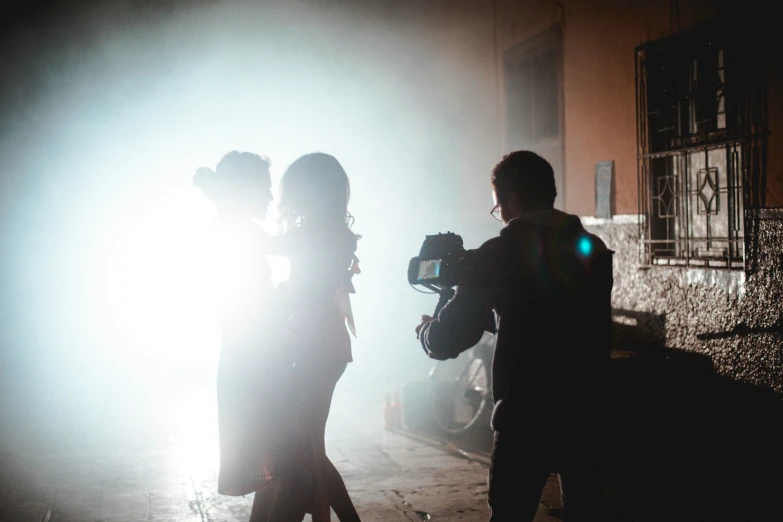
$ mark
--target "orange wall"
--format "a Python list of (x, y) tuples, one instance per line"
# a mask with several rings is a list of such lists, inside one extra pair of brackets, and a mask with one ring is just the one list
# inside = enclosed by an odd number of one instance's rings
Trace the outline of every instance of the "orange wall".
[(615, 160), (615, 212), (620, 214), (637, 213), (636, 166), (636, 122), (634, 49), (639, 42), (639, 34), (644, 32), (644, 20), (630, 9), (621, 10), (607, 2), (574, 1), (568, 3), (564, 32), (564, 75), (566, 203), (568, 211), (581, 215), (593, 215), (595, 207), (595, 164), (600, 161)]
[(770, 134), (768, 146), (767, 189), (766, 206), (772, 208), (783, 208), (783, 65), (779, 57), (777, 63), (771, 68), (768, 86), (769, 90), (769, 98), (768, 102)]

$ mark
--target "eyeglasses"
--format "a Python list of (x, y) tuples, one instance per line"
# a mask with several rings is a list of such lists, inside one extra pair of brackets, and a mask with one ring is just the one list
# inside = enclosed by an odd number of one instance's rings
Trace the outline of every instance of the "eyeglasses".
[(501, 213), (500, 208), (500, 203), (499, 203), (494, 206), (490, 212), (490, 215), (495, 219), (499, 221), (502, 221)]

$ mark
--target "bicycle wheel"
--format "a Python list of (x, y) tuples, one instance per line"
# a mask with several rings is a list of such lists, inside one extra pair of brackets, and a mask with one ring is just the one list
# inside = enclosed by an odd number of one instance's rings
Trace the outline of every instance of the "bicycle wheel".
[(437, 428), (448, 437), (459, 438), (470, 437), (490, 430), (489, 425), (492, 409), (491, 378), (491, 363), (494, 346), (494, 335), (485, 332), (478, 344), (459, 356), (457, 359), (435, 363), (430, 372), (432, 418)]

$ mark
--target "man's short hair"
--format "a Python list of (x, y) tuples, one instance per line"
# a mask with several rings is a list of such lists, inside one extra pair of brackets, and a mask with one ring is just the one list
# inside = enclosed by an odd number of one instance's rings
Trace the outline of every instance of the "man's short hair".
[(504, 156), (502, 160), (494, 167), (491, 177), (491, 181), (502, 205), (505, 194), (514, 193), (524, 206), (530, 210), (543, 210), (553, 208), (555, 199), (557, 194), (552, 166), (542, 157), (531, 151), (515, 151)]
[(215, 170), (219, 175), (235, 177), (235, 178), (244, 177), (254, 178), (260, 176), (268, 177), (270, 164), (268, 159), (257, 154), (248, 152), (242, 152), (234, 150), (224, 155), (217, 165)]

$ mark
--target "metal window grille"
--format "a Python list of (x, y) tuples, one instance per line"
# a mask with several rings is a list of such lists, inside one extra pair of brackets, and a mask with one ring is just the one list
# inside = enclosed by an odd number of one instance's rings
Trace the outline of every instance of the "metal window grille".
[(636, 48), (637, 150), (640, 225), (643, 265), (678, 265), (745, 269), (747, 247), (745, 210), (763, 207), (767, 126), (765, 81), (747, 46), (727, 37), (718, 27), (698, 27)]

